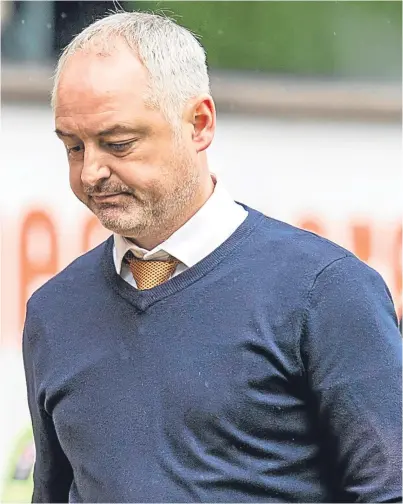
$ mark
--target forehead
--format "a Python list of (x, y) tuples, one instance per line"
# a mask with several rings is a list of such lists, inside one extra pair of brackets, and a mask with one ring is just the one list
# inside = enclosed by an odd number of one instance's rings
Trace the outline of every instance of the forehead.
[(143, 100), (148, 92), (148, 78), (147, 71), (138, 59), (126, 46), (114, 51), (109, 55), (99, 55), (96, 51), (88, 52), (79, 51), (68, 59), (62, 71), (55, 94), (55, 120), (66, 118), (102, 117), (106, 115), (117, 114), (130, 115), (134, 112), (139, 113), (148, 111)]

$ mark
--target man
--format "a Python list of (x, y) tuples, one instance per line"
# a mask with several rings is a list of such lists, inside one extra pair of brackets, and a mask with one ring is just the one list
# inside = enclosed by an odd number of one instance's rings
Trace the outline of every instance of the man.
[(401, 495), (400, 338), (390, 294), (380, 276), (347, 251), (322, 238), (267, 217), (232, 200), (208, 169), (206, 151), (213, 139), (216, 122), (203, 49), (190, 33), (167, 18), (144, 13), (117, 13), (95, 23), (77, 36), (61, 56), (56, 73), (53, 96), (56, 132), (67, 150), (72, 191), (114, 236), (77, 260), (35, 293), (29, 302), (24, 333), (24, 357), (36, 449), (33, 502), (398, 502)]

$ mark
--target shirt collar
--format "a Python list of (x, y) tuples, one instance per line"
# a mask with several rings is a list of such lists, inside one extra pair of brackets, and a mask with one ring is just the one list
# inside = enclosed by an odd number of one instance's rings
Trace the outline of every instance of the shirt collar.
[(222, 184), (217, 180), (213, 193), (203, 206), (198, 211), (195, 215), (165, 241), (150, 251), (140, 248), (128, 239), (118, 234), (114, 234), (114, 258), (116, 270), (120, 275), (123, 258), (130, 250), (135, 256), (146, 260), (164, 260), (169, 255), (174, 257), (189, 268), (193, 266), (212, 252), (228, 238), (238, 226), (242, 220), (242, 215), (246, 211), (232, 199)]

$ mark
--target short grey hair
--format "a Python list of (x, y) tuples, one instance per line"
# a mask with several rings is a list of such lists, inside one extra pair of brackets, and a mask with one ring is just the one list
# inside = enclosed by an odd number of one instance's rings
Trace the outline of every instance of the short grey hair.
[(201, 94), (210, 93), (210, 86), (205, 51), (194, 34), (171, 19), (164, 15), (142, 12), (119, 12), (107, 16), (91, 24), (75, 37), (64, 50), (59, 59), (55, 72), (51, 103), (54, 109), (56, 92), (62, 71), (67, 60), (79, 50), (90, 50), (95, 43), (97, 51), (107, 54), (112, 52), (114, 43), (119, 39), (123, 39), (138, 57), (148, 72), (149, 76), (149, 94), (146, 98), (147, 104), (160, 110), (171, 124), (176, 125), (181, 117), (184, 107), (188, 100)]

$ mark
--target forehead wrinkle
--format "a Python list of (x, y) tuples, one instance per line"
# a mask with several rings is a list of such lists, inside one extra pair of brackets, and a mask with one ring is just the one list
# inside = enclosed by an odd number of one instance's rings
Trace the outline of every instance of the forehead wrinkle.
[[(56, 117), (77, 116), (81, 116), (98, 114), (117, 113), (127, 113), (131, 108), (134, 112), (149, 111), (144, 96), (134, 94), (133, 89), (117, 90), (108, 90), (101, 92), (89, 92), (82, 88), (75, 96), (71, 97), (71, 93), (65, 99), (59, 95), (56, 101), (56, 105), (54, 111)], [(62, 93), (67, 94), (63, 89)]]
[(74, 121), (74, 125), (64, 124), (56, 121), (56, 133), (61, 133), (61, 136), (71, 137), (72, 136), (80, 136), (76, 133), (79, 131), (88, 137), (102, 137), (129, 134), (134, 134), (142, 136), (150, 134), (151, 128), (145, 124), (126, 120), (120, 120), (117, 118), (111, 118), (100, 123), (98, 122), (96, 126), (88, 125), (85, 126)]
[[(119, 109), (115, 109), (117, 110), (108, 110), (106, 111), (89, 113), (81, 112), (74, 113), (74, 116), (81, 116), (79, 117), (86, 116), (95, 116), (103, 114), (116, 113), (122, 111)], [(71, 113), (70, 115), (64, 115), (56, 114), (56, 119), (61, 118), (70, 118), (72, 117)]]
[(93, 132), (102, 128), (102, 123), (105, 124), (112, 122), (111, 120), (105, 121), (106, 120), (101, 121), (101, 126), (98, 117), (111, 112), (108, 111), (89, 114), (79, 113), (75, 113), (67, 115), (55, 115), (55, 121), (56, 129), (60, 130), (64, 132), (78, 137), (85, 136), (90, 137), (95, 136)]

